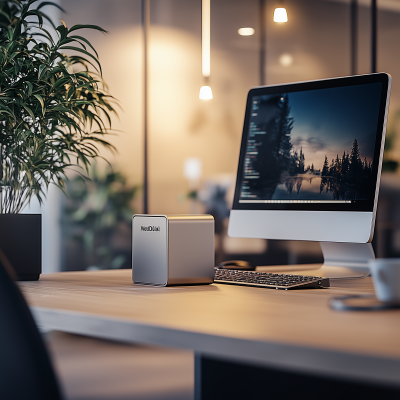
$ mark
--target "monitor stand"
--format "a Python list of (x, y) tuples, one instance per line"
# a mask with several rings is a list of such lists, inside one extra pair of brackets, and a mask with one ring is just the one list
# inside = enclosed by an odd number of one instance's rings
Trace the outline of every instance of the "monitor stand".
[(320, 242), (324, 258), (324, 262), (322, 266), (317, 264), (305, 265), (269, 266), (257, 267), (257, 270), (268, 272), (281, 273), (289, 273), (305, 275), (312, 275), (333, 278), (344, 277), (342, 278), (360, 277), (369, 273), (368, 260), (376, 258), (371, 243), (346, 243)]
[(342, 277), (361, 276), (369, 273), (368, 260), (376, 258), (371, 243), (345, 243), (321, 242), (320, 243), (324, 258), (324, 264), (318, 269), (327, 277)]

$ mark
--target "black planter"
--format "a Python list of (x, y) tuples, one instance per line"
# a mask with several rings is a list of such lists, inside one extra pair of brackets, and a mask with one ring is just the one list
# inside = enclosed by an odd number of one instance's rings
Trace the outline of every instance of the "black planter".
[(42, 265), (41, 234), (42, 232), (41, 226), (42, 222), (41, 214), (0, 214), (0, 247), (16, 274), (18, 280), (38, 280), (41, 273)]

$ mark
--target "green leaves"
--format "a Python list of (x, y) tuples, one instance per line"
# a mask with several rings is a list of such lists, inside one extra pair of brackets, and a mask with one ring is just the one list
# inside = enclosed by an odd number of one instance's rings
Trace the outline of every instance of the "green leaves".
[(71, 50), (82, 53), (89, 56), (90, 57), (94, 60), (99, 67), (99, 68), (101, 72), (101, 66), (99, 61), (96, 56), (93, 55), (87, 51), (74, 46), (62, 46), (58, 48), (61, 50)]
[(95, 72), (91, 72), (91, 67), (101, 72), (101, 67), (96, 50), (84, 36), (75, 34), (77, 30), (91, 29), (104, 33), (108, 33), (103, 29), (95, 25), (76, 25), (69, 29), (64, 21), (55, 29), (57, 40), (50, 30), (42, 28), (44, 21), (50, 18), (41, 10), (47, 6), (59, 6), (51, 2), (46, 1), (33, 8), (37, 0), (0, 0), (0, 212), (19, 212), (33, 195), (41, 201), (45, 194), (45, 190), (51, 182), (63, 189), (63, 180), (67, 168), (73, 165), (72, 160), (87, 170), (92, 160), (99, 156), (99, 146), (115, 150), (105, 137), (111, 133), (111, 114), (115, 114), (115, 99), (107, 93), (103, 79)]
[(92, 29), (97, 30), (103, 33), (108, 33), (107, 31), (100, 27), (96, 25), (75, 25), (69, 30), (69, 34), (70, 33), (76, 30), (85, 29)]
[(43, 99), (40, 95), (36, 94), (33, 96), (36, 97), (39, 101), (41, 105), (42, 109), (42, 116), (44, 113), (44, 103)]
[(22, 104), (22, 107), (26, 110), (33, 120), (35, 119), (35, 116), (30, 108), (24, 104)]
[(42, 80), (40, 79), (44, 78), (45, 73), (47, 72), (48, 68), (46, 64), (42, 64), (39, 66), (38, 75), (38, 80)]

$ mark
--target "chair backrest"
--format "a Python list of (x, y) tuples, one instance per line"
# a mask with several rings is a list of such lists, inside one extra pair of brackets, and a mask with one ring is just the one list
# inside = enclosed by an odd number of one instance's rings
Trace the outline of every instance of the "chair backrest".
[(10, 276), (5, 267), (0, 263), (0, 399), (31, 400), (57, 400), (62, 398), (58, 383), (42, 338), (35, 324), (26, 302), (19, 289)]

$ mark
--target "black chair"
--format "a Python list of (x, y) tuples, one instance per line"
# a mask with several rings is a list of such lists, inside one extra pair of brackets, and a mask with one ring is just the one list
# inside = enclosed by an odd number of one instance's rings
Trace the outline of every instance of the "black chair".
[(0, 399), (15, 400), (55, 400), (62, 399), (61, 392), (48, 354), (41, 336), (35, 324), (26, 302), (18, 288), (11, 278), (11, 273), (3, 261), (4, 253), (0, 250), (1, 254), (0, 261)]

